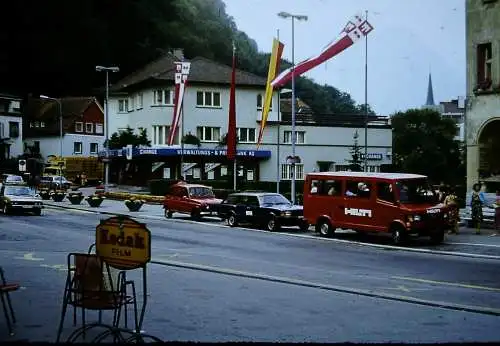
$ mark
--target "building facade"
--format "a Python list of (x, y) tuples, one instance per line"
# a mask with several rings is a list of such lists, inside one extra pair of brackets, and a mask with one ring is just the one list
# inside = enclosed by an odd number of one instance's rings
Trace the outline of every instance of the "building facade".
[(488, 180), (500, 182), (500, 159), (498, 155), (500, 148), (500, 138), (498, 134), (500, 130), (500, 0), (466, 0), (466, 42), (467, 70), (467, 96), (465, 130), (465, 134), (467, 146), (467, 186), (469, 190), (475, 182)]
[[(33, 98), (27, 99), (26, 114), (24, 126), (24, 144), (27, 150), (39, 152), (45, 160), (49, 156), (79, 156), (84, 157), (97, 156), (99, 151), (103, 149), (104, 139), (104, 116), (103, 109), (94, 97), (67, 97), (56, 100)], [(62, 116), (62, 137), (60, 129)]]
[[(113, 87), (109, 103), (109, 124), (110, 134), (123, 130), (128, 126), (135, 129), (146, 128), (151, 144), (151, 148), (134, 149), (133, 156), (139, 158), (148, 157), (152, 162), (153, 178), (178, 178), (184, 173), (188, 179), (216, 180), (231, 174), (231, 164), (226, 159), (224, 136), (227, 132), (231, 68), (200, 57), (191, 60), (191, 69), (183, 103), (183, 112), (174, 145), (169, 147), (167, 142), (174, 109), (174, 62), (181, 58), (169, 54), (120, 81)], [(291, 101), (284, 99), (278, 104), (279, 96), (276, 91), (273, 96), (271, 109), (261, 145), (257, 149), (257, 142), (261, 119), (262, 104), (266, 82), (264, 78), (239, 70), (236, 74), (236, 107), (238, 146), (237, 175), (247, 181), (267, 181), (288, 180), (292, 178), (291, 166), (286, 160), (291, 154)], [(302, 161), (296, 165), (296, 180), (302, 180), (307, 172), (322, 170), (346, 170), (349, 162), (354, 133), (358, 131), (361, 139), (359, 144), (363, 146), (363, 124), (358, 117), (341, 117), (337, 115), (315, 116), (303, 102), (299, 101), (297, 105), (296, 129), (297, 133), (296, 154)], [(368, 137), (369, 151), (369, 171), (379, 171), (382, 164), (391, 164), (392, 132), (388, 119), (370, 117)], [(185, 152), (181, 151), (181, 137), (191, 134), (199, 139), (200, 147), (184, 144)], [(111, 156), (124, 156), (123, 151), (110, 153)], [(179, 168), (183, 161), (183, 173)]]
[(23, 154), (23, 144), (22, 140), (23, 136), (22, 127), (23, 127), (22, 100), (21, 98), (13, 95), (5, 94), (0, 94), (0, 160), (14, 158), (22, 154)]

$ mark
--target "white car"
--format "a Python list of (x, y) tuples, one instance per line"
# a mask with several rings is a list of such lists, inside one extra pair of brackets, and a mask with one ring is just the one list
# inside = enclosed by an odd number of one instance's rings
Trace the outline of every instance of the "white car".
[(9, 214), (13, 211), (31, 212), (36, 215), (40, 215), (43, 207), (43, 202), (40, 196), (36, 194), (36, 191), (26, 185), (14, 184), (7, 184), (2, 185), (0, 189), (0, 208), (5, 215)]

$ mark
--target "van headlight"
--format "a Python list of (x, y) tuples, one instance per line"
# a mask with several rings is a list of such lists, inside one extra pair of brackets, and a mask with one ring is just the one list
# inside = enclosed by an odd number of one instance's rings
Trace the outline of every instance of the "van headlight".
[(417, 222), (421, 221), (421, 216), (419, 215), (409, 215), (407, 218), (409, 222), (415, 222), (413, 221)]

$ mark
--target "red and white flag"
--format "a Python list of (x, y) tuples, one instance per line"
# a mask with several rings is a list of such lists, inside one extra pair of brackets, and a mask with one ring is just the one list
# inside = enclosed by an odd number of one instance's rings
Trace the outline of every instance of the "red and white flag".
[(190, 62), (176, 62), (175, 82), (174, 101), (174, 112), (170, 129), (168, 139), (168, 146), (174, 145), (173, 144), (178, 128), (184, 95), (190, 68)]
[[(357, 14), (348, 22), (337, 39), (325, 47), (319, 54), (301, 62), (295, 66), (293, 75), (297, 77), (319, 65), (337, 55), (346, 49), (351, 46), (361, 38), (369, 34), (373, 30), (373, 26), (364, 18), (359, 14)], [(292, 68), (289, 68), (278, 75), (271, 83), (273, 87), (281, 87), (292, 79)]]

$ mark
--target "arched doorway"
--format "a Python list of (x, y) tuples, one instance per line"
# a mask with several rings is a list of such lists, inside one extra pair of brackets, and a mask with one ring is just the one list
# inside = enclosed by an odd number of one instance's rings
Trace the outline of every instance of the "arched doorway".
[(494, 118), (496, 119), (489, 120), (482, 128), (479, 133), (477, 142), (479, 150), (478, 175), (481, 180), (498, 180), (500, 183), (500, 118)]

